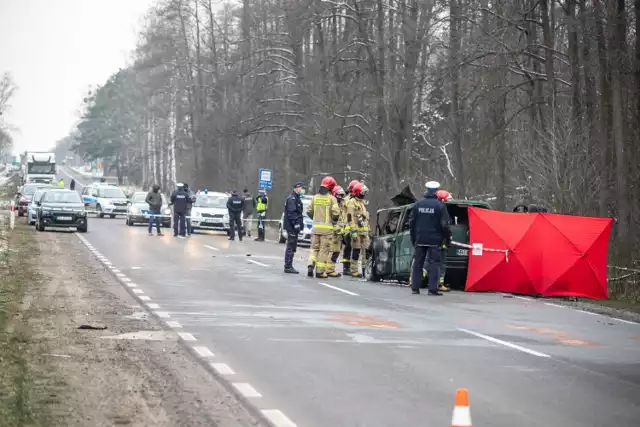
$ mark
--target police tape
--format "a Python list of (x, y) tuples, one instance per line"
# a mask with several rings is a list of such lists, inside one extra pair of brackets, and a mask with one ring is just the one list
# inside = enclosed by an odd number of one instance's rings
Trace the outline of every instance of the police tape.
[[(131, 216), (149, 218), (153, 218), (157, 217), (162, 218), (171, 218), (175, 215), (171, 214), (156, 214), (140, 213), (134, 214), (130, 213), (114, 212), (91, 210), (84, 210), (88, 214), (101, 215), (127, 216)], [(204, 220), (213, 219), (223, 219), (227, 223), (230, 217), (225, 218), (216, 217), (218, 218), (199, 216), (189, 216), (185, 215), (185, 219), (190, 219)], [(274, 219), (241, 219), (242, 221), (253, 222), (279, 222), (282, 220)]]
[(485, 248), (482, 243), (472, 243), (471, 245), (462, 243), (460, 242), (452, 241), (451, 244), (459, 247), (466, 248), (471, 250), (471, 256), (481, 256), (483, 252), (491, 252), (504, 253), (506, 262), (509, 262), (509, 255), (510, 249), (499, 249)]

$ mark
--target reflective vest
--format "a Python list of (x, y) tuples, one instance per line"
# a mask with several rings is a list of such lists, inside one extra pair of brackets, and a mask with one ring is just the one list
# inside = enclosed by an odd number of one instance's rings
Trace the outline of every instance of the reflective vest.
[(333, 217), (339, 217), (340, 211), (337, 201), (331, 194), (315, 194), (312, 199), (311, 202), (307, 208), (307, 212), (312, 216), (313, 220), (312, 233), (322, 235), (333, 233)]
[[(349, 221), (348, 225), (348, 229), (357, 231), (359, 233), (364, 234), (369, 232), (369, 215), (362, 200), (355, 198), (351, 198), (348, 203), (347, 210), (347, 214), (351, 217), (351, 221)], [(361, 224), (357, 225), (360, 220)]]
[(62, 180), (60, 180), (58, 184), (60, 186), (58, 187), (64, 188), (65, 184), (64, 186), (64, 181)]
[(264, 198), (266, 201), (267, 202), (263, 202), (263, 198), (262, 196), (258, 196), (256, 200), (257, 200), (256, 206), (256, 210), (259, 212), (266, 211), (268, 201), (265, 196)]

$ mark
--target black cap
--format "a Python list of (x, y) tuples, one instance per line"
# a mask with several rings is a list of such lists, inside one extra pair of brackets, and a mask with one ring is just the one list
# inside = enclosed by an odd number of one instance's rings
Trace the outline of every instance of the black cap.
[(244, 188), (243, 192), (246, 192), (244, 193), (248, 192), (248, 189), (247, 188)]
[(300, 181), (299, 181), (295, 183), (294, 188), (300, 187), (304, 187), (304, 183)]

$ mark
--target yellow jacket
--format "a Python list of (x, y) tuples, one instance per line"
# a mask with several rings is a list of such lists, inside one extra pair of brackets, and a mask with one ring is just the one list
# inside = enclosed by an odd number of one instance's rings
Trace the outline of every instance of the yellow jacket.
[(314, 195), (306, 211), (313, 220), (312, 234), (324, 235), (333, 234), (334, 232), (334, 224), (338, 221), (334, 221), (333, 218), (339, 218), (340, 214), (340, 209), (337, 201), (335, 197), (329, 193), (319, 194)]
[(369, 214), (367, 211), (363, 201), (357, 198), (351, 198), (347, 207), (347, 212), (348, 224), (349, 229), (357, 231), (360, 234), (364, 234), (369, 232)]

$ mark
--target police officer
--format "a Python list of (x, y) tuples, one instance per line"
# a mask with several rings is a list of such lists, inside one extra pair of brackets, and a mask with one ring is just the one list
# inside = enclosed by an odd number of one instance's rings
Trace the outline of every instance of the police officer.
[(185, 237), (185, 216), (188, 205), (188, 194), (184, 187), (184, 184), (178, 182), (177, 189), (172, 193), (170, 201), (173, 206), (174, 214), (173, 219), (174, 237), (178, 236)]
[(254, 241), (265, 241), (265, 225), (264, 221), (266, 217), (268, 205), (268, 199), (266, 195), (266, 191), (262, 188), (255, 200), (256, 210), (256, 214), (258, 221), (258, 236)]
[(243, 197), (239, 195), (237, 190), (233, 190), (231, 196), (228, 200), (226, 205), (228, 210), (229, 216), (229, 223), (230, 227), (229, 236), (228, 240), (235, 240), (235, 229), (237, 225), (238, 231), (238, 236), (240, 241), (244, 240), (243, 239), (243, 233), (242, 220), (241, 215), (243, 211), (245, 201)]
[(75, 188), (76, 184), (75, 179), (72, 179), (70, 183), (70, 190), (75, 190)]
[(443, 295), (438, 289), (441, 249), (442, 243), (450, 240), (450, 231), (449, 218), (446, 207), (435, 195), (441, 185), (434, 181), (428, 181), (425, 186), (425, 198), (414, 203), (412, 210), (410, 224), (410, 234), (411, 242), (414, 247), (414, 260), (412, 270), (412, 294), (420, 294), (420, 285), (422, 277), (422, 271), (425, 259), (429, 259), (428, 268), (429, 295)]
[(300, 196), (303, 186), (303, 182), (297, 182), (292, 192), (286, 200), (285, 205), (285, 211), (283, 223), (283, 227), (287, 232), (287, 243), (285, 252), (284, 267), (284, 272), (291, 274), (300, 274), (293, 266), (293, 261), (295, 253), (297, 249), (298, 237), (299, 233), (303, 226), (303, 205)]
[(243, 191), (244, 202), (243, 219), (243, 224), (245, 235), (251, 237), (251, 222), (253, 215), (256, 203), (251, 194), (246, 187)]

